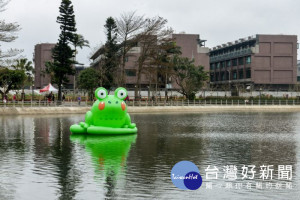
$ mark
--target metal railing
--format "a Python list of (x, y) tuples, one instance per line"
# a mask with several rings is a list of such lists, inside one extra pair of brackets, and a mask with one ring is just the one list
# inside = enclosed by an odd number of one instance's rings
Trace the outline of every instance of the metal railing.
[(94, 103), (91, 101), (80, 101), (82, 102), (74, 101), (52, 101), (38, 101), (33, 100), (35, 101), (11, 101), (4, 103), (5, 102), (0, 102), (0, 107), (87, 107), (92, 105)]
[(300, 105), (300, 100), (217, 100), (219, 99), (215, 100), (211, 99), (213, 100), (178, 100), (172, 101), (174, 100), (166, 101), (133, 101), (127, 102), (128, 107), (129, 106), (134, 106), (138, 107), (141, 106), (173, 106), (217, 106), (215, 105), (222, 106), (250, 106), (255, 105), (255, 106), (259, 105), (261, 106), (268, 105), (296, 105)]
[[(153, 100), (127, 101), (126, 104), (131, 107), (143, 107), (166, 106), (222, 106), (247, 106), (258, 105), (262, 106), (267, 105), (283, 105), (281, 106), (288, 105), (290, 106), (295, 105), (300, 105), (300, 100), (242, 100), (236, 100), (212, 99), (210, 100), (183, 100), (155, 101)], [(80, 101), (82, 102), (74, 101), (65, 101), (61, 102), (57, 101), (52, 102), (44, 101), (22, 101), (14, 102), (10, 101), (6, 103), (0, 101), (0, 107), (89, 107), (93, 105), (94, 101)]]

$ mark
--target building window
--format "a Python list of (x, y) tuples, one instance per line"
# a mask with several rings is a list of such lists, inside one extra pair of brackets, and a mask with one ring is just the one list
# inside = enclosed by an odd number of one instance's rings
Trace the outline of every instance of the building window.
[(243, 65), (244, 64), (244, 60), (242, 56), (241, 58), (238, 59), (238, 63), (239, 65)]
[(247, 56), (246, 59), (246, 64), (250, 64), (251, 62), (251, 56)]
[(297, 82), (300, 82), (300, 76), (297, 76)]
[(244, 79), (244, 71), (243, 70), (239, 70), (239, 79)]
[(213, 82), (214, 82), (214, 73), (211, 73), (210, 76), (210, 81)]
[(225, 61), (221, 62), (221, 68), (225, 68), (225, 62), (223, 62)]
[(246, 74), (246, 78), (251, 78), (251, 70), (249, 69), (247, 69)]
[(216, 74), (216, 81), (219, 81), (220, 80), (219, 75), (221, 74), (217, 73)]
[(236, 80), (237, 78), (237, 71), (233, 71), (233, 80)]
[(136, 70), (134, 69), (125, 69), (125, 72), (126, 76), (136, 76)]
[(210, 70), (214, 70), (214, 65), (216, 64), (210, 64)]
[(227, 67), (230, 67), (231, 65), (231, 61), (230, 60), (225, 63), (227, 63)]
[(226, 80), (230, 80), (232, 77), (231, 76), (231, 72), (227, 71), (226, 76)]
[(226, 76), (225, 72), (222, 72), (221, 75), (221, 79), (223, 82), (226, 78)]
[(216, 69), (220, 69), (220, 62), (218, 62), (217, 65)]
[(233, 59), (232, 62), (232, 66), (237, 66), (237, 59)]

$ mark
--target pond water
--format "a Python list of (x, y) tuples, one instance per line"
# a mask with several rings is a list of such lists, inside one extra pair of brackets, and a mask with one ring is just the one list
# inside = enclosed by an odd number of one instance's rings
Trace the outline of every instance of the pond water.
[[(70, 135), (69, 126), (83, 120), (85, 115), (33, 116), (0, 116), (0, 199), (130, 199), (185, 199), (298, 199), (300, 194), (300, 147), (300, 113), (204, 113), (200, 114), (131, 114), (132, 121), (138, 125), (138, 135), (106, 137), (78, 136)], [(178, 189), (171, 181), (171, 168), (178, 162), (184, 160), (191, 161), (199, 168), (203, 181), (202, 186), (197, 190), (192, 191)], [(230, 178), (227, 169), (232, 169), (236, 177)], [(219, 169), (215, 174), (209, 173), (208, 169)], [(242, 167), (249, 169), (247, 178)], [(249, 175), (255, 171), (253, 180)]]

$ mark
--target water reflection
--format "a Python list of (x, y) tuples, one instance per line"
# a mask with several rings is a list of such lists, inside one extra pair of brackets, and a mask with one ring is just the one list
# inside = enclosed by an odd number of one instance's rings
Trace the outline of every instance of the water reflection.
[(1, 180), (0, 189), (0, 199), (13, 199), (17, 191), (17, 186), (16, 181), (19, 180), (23, 170), (26, 168), (26, 160), (29, 158), (26, 154), (30, 148), (30, 147), (26, 141), (28, 137), (26, 137), (26, 132), (28, 129), (27, 123), (33, 121), (29, 119), (19, 118), (15, 122), (14, 117), (7, 117), (7, 120), (1, 120), (0, 124), (0, 136), (1, 140), (0, 145), (0, 176)]
[(96, 175), (100, 174), (100, 178), (105, 180), (105, 186), (107, 190), (105, 197), (111, 197), (115, 196), (114, 190), (116, 185), (116, 182), (119, 178), (120, 174), (124, 173), (124, 169), (126, 166), (126, 160), (132, 144), (135, 143), (137, 136), (136, 134), (132, 135), (126, 135), (116, 136), (118, 135), (110, 136), (84, 135), (78, 135), (74, 134), (69, 137), (74, 142), (78, 142), (85, 147), (86, 151), (91, 155), (92, 161), (95, 168)]
[(52, 199), (60, 198), (61, 199), (72, 199), (76, 194), (76, 188), (80, 180), (80, 174), (74, 165), (73, 150), (69, 137), (69, 129), (70, 119), (65, 116), (8, 116), (6, 117), (0, 117), (0, 174), (1, 180), (0, 189), (0, 199), (12, 199), (17, 198), (22, 194), (21, 199), (39, 199), (44, 196), (43, 191), (48, 190), (47, 198)]
[[(291, 113), (207, 113), (205, 114), (186, 114), (142, 115), (138, 116), (139, 133), (139, 138), (136, 144), (136, 148), (128, 160), (129, 165), (139, 166), (136, 169), (132, 168), (135, 178), (131, 178), (132, 182), (127, 185), (127, 189), (137, 194), (145, 193), (151, 196), (162, 198), (180, 199), (184, 196), (183, 192), (177, 190), (171, 186), (170, 180), (167, 176), (175, 163), (182, 160), (188, 160), (193, 161), (200, 169), (200, 171), (205, 178), (205, 170), (208, 165), (216, 166), (220, 169), (219, 180), (212, 182), (219, 185), (223, 184), (223, 189), (215, 188), (212, 190), (205, 189), (205, 183), (201, 189), (193, 193), (190, 197), (198, 197), (208, 198), (214, 196), (214, 199), (219, 199), (242, 198), (248, 194), (255, 194), (255, 199), (263, 199), (268, 196), (274, 199), (279, 196), (297, 197), (298, 193), (299, 171), (299, 134), (297, 130), (300, 124), (299, 114)], [(283, 189), (275, 192), (266, 190), (248, 190), (244, 188), (240, 190), (233, 190), (229, 191), (224, 188), (226, 182), (223, 178), (223, 166), (228, 165), (235, 165), (241, 170), (242, 165), (256, 165), (256, 181), (260, 181), (260, 166), (265, 165), (273, 165), (274, 171), (273, 184), (278, 178), (278, 165), (293, 165), (293, 190), (289, 190)], [(151, 185), (151, 193), (149, 190), (145, 191), (139, 186), (140, 184)], [(146, 174), (151, 175), (144, 179), (139, 178)], [(241, 171), (239, 171), (239, 180), (241, 180)], [(211, 181), (204, 178), (204, 182), (210, 182)], [(164, 193), (168, 190), (172, 190), (172, 192)], [(146, 196), (139, 196), (143, 198)]]
[[(203, 113), (201, 114), (155, 114), (151, 115), (141, 114), (131, 115), (132, 119), (136, 122), (139, 128), (138, 135), (102, 137), (96, 136), (70, 136), (69, 126), (83, 120), (84, 115), (40, 116), (10, 116), (0, 117), (0, 199), (94, 199), (105, 198), (116, 199), (120, 198), (143, 199), (180, 199), (187, 198), (194, 199), (198, 198), (209, 199), (239, 199), (248, 198), (251, 194), (254, 199), (297, 199), (300, 194), (300, 169), (299, 165), (300, 155), (300, 113)], [(207, 181), (204, 177), (204, 184), (199, 190), (187, 193), (176, 188), (170, 180), (170, 171), (175, 163), (183, 160), (193, 161), (199, 168), (201, 174), (205, 175), (204, 169), (209, 165), (214, 165), (221, 168), (225, 165), (237, 165), (240, 169), (243, 164), (257, 166), (257, 177), (255, 181), (259, 181), (259, 165), (274, 165), (274, 184), (277, 180), (277, 171), (278, 165), (293, 165), (293, 189), (270, 190), (258, 189), (248, 190), (244, 188), (240, 190), (220, 188), (206, 189), (205, 185)], [(224, 185), (226, 181), (220, 173), (220, 179), (212, 183)]]

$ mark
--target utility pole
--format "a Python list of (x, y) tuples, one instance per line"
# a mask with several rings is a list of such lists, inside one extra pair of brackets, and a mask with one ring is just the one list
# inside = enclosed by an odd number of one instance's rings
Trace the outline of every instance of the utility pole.
[(228, 69), (227, 71), (229, 75), (228, 80), (228, 82), (230, 94), (231, 96), (231, 71)]

